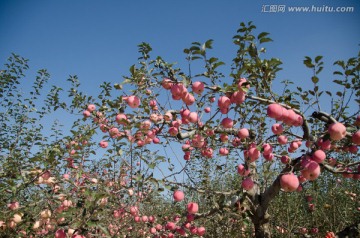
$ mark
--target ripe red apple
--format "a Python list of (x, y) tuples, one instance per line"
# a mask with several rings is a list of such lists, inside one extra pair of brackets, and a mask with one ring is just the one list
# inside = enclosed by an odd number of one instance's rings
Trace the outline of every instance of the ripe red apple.
[(281, 120), (283, 112), (282, 106), (278, 104), (274, 103), (269, 105), (268, 104), (267, 111), (267, 115), (271, 118), (273, 118), (277, 120)]
[(187, 89), (186, 88), (183, 84), (179, 83), (177, 84), (173, 84), (171, 87), (170, 92), (171, 90), (172, 98), (175, 100), (179, 100), (187, 93)]
[(250, 172), (250, 170), (246, 169), (244, 165), (242, 164), (240, 164), (239, 166), (238, 164), (237, 171), (239, 174), (239, 175), (244, 176), (248, 176)]
[(254, 148), (250, 148), (248, 151), (248, 157), (249, 155), (250, 162), (254, 162), (255, 161), (259, 158), (261, 153), (260, 152), (256, 147), (252, 147)]
[(352, 145), (350, 146), (349, 147), (349, 152), (355, 154), (358, 152), (358, 147), (356, 145)]
[(358, 131), (352, 135), (352, 142), (357, 145), (360, 145), (360, 130)]
[(206, 230), (204, 227), (198, 227), (197, 230), (197, 235), (202, 236), (205, 234)]
[(307, 162), (302, 171), (301, 169), (301, 174), (307, 179), (311, 181), (315, 180), (319, 175), (320, 175), (321, 171), (319, 164), (316, 162), (311, 160)]
[(189, 106), (193, 104), (195, 101), (195, 97), (190, 93), (186, 93), (186, 95), (182, 98), (184, 103)]
[(141, 220), (144, 222), (148, 222), (148, 216), (145, 215), (141, 217)]
[(83, 111), (83, 115), (84, 117), (88, 117), (92, 114), (87, 110), (84, 110), (86, 111)]
[(64, 230), (62, 229), (58, 229), (55, 233), (55, 238), (66, 238), (66, 234)]
[(287, 144), (288, 139), (287, 138), (285, 135), (282, 135), (278, 137), (278, 140), (279, 144), (283, 145)]
[(265, 156), (270, 154), (271, 152), (272, 154), (273, 149), (271, 145), (267, 143), (262, 146), (263, 150), (263, 155), (265, 155)]
[(11, 210), (17, 210), (19, 207), (19, 202), (12, 202), (8, 204), (7, 203), (7, 207)]
[(343, 139), (346, 135), (346, 128), (342, 123), (338, 122), (331, 124), (328, 128), (328, 133), (330, 134), (330, 138), (334, 140), (339, 140)]
[(163, 88), (169, 90), (167, 89), (171, 89), (171, 88), (173, 84), (174, 83), (170, 80), (172, 79), (164, 78), (162, 82), (162, 86)]
[(283, 116), (282, 119), (285, 124), (289, 126), (291, 126), (295, 125), (298, 119), (298, 115), (291, 109), (288, 109), (287, 112), (286, 116)]
[(131, 95), (133, 96), (129, 96), (126, 101), (128, 105), (132, 108), (138, 108), (140, 104), (140, 100), (137, 96)]
[(251, 190), (254, 186), (254, 183), (250, 177), (245, 178), (242, 182), (242, 184), (241, 184), (243, 189), (247, 190)]
[(176, 190), (173, 195), (174, 200), (178, 202), (182, 201), (184, 198), (184, 193), (180, 190)]
[(284, 130), (282, 125), (280, 124), (273, 124), (271, 128), (272, 132), (276, 135), (278, 135), (282, 133), (283, 131)]
[(192, 112), (190, 113), (188, 118), (190, 122), (194, 123), (198, 121), (198, 116), (197, 112)]
[(233, 126), (233, 120), (229, 118), (224, 118), (221, 123), (221, 125), (225, 128), (232, 128)]
[(230, 101), (231, 99), (231, 103), (234, 103), (238, 105), (242, 104), (245, 100), (246, 99), (246, 95), (245, 92), (241, 91), (235, 91), (231, 96)]
[(263, 154), (263, 157), (266, 159), (264, 160), (271, 161), (272, 161), (274, 157), (274, 154), (272, 153), (268, 153), (270, 154)]
[(219, 154), (224, 156), (229, 154), (229, 150), (227, 148), (223, 147), (219, 149)]
[(157, 232), (156, 228), (152, 227), (149, 229), (149, 231), (151, 234), (155, 234)]
[(220, 109), (224, 108), (222, 109), (227, 109), (230, 105), (231, 104), (231, 100), (227, 97), (225, 96), (221, 96), (218, 100), (218, 106)]
[(205, 86), (203, 82), (197, 81), (192, 84), (192, 88), (193, 92), (194, 92), (200, 95), (204, 90)]
[(186, 217), (187, 221), (190, 222), (195, 220), (195, 215), (193, 214), (187, 214)]
[(89, 112), (93, 112), (96, 108), (97, 107), (93, 104), (89, 104), (87, 108), (87, 109)]
[(101, 148), (107, 148), (108, 146), (108, 142), (106, 141), (101, 141), (99, 144)]
[(289, 146), (289, 148), (293, 151), (297, 150), (299, 146), (298, 142), (296, 141), (292, 141)]
[(288, 173), (281, 176), (280, 181), (281, 188), (286, 192), (292, 192), (296, 190), (299, 186), (300, 185), (298, 177), (292, 173)]
[(290, 162), (290, 158), (288, 156), (284, 155), (281, 157), (281, 162), (284, 164), (288, 164)]
[(312, 159), (318, 163), (322, 163), (325, 160), (326, 156), (325, 152), (322, 150), (316, 150), (312, 155)]
[(163, 228), (161, 224), (157, 224), (155, 227), (157, 231), (158, 230), (159, 231), (163, 229), (161, 228)]
[(178, 129), (175, 127), (170, 127), (168, 131), (168, 133), (172, 136), (176, 136), (178, 133)]
[(187, 209), (188, 213), (193, 214), (197, 213), (199, 209), (199, 208), (198, 204), (194, 202), (191, 202), (187, 204)]
[(130, 209), (130, 213), (134, 216), (136, 216), (138, 214), (139, 210), (137, 206), (131, 206)]
[(241, 139), (245, 139), (249, 137), (249, 130), (247, 128), (243, 128), (238, 131), (237, 136)]
[(293, 123), (293, 125), (299, 127), (297, 126), (302, 126), (303, 124), (303, 117), (297, 114), (294, 116)]
[(149, 221), (150, 223), (154, 223), (155, 221), (155, 217), (153, 216), (149, 216)]
[(329, 140), (322, 140), (318, 141), (318, 144), (322, 150), (330, 150), (331, 148), (331, 141)]
[(197, 235), (197, 227), (193, 226), (191, 227), (190, 228), (190, 233), (195, 234), (193, 235)]

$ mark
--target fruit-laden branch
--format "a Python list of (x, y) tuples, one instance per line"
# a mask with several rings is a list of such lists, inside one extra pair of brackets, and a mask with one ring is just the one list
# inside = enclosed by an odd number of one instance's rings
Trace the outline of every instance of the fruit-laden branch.
[(276, 102), (272, 100), (262, 98), (250, 95), (246, 95), (246, 98), (253, 100), (262, 102), (268, 104), (274, 104), (272, 103), (278, 104), (283, 107), (287, 109), (292, 109), (295, 113), (300, 115), (303, 119), (303, 121), (302, 128), (304, 133), (303, 138), (304, 140), (311, 139), (310, 129), (306, 118), (303, 113), (299, 110), (291, 107), (291, 106), (281, 103)]
[[(313, 139), (311, 138), (310, 129), (307, 120), (305, 116), (300, 110), (293, 108), (287, 104), (279, 103), (273, 100), (257, 97), (258, 96), (248, 95), (246, 93), (245, 97), (248, 99), (249, 99), (261, 102), (265, 104), (277, 104), (287, 109), (292, 109), (295, 113), (300, 115), (303, 119), (303, 123), (302, 126), (304, 134), (303, 137), (304, 140)], [(207, 88), (213, 91), (214, 92), (218, 92), (222, 89), (218, 86), (215, 86), (211, 87), (207, 86), (206, 88)]]

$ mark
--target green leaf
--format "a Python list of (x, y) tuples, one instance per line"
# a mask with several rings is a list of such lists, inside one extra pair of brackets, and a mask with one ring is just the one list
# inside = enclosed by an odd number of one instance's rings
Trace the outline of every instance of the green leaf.
[(343, 75), (343, 73), (339, 71), (336, 71), (332, 74), (337, 75)]
[(225, 63), (220, 61), (221, 62), (218, 62), (214, 64), (213, 65), (213, 69), (215, 69), (220, 66), (223, 65), (225, 65)]
[(316, 70), (316, 74), (319, 74), (323, 69), (323, 67), (319, 67), (317, 71)]
[(314, 75), (311, 79), (314, 84), (318, 83), (319, 79), (319, 78), (315, 76)]
[(148, 168), (153, 169), (155, 168), (156, 164), (157, 163), (150, 163), (149, 165), (148, 163)]
[(274, 41), (270, 38), (261, 38), (260, 41), (260, 43), (264, 43)]
[(258, 36), (257, 38), (258, 40), (270, 34), (267, 32), (261, 32)]
[(207, 40), (204, 45), (205, 45), (205, 48), (212, 49), (212, 45), (213, 41), (212, 39), (208, 40)]
[(315, 59), (315, 63), (317, 63), (324, 57), (322, 56), (316, 56)]
[(351, 70), (346, 70), (345, 73), (346, 77), (347, 76), (351, 75), (353, 71)]
[(133, 75), (135, 74), (136, 67), (135, 64), (133, 65), (129, 68), (130, 73)]
[(309, 59), (305, 59), (303, 62), (306, 67), (310, 68), (314, 68), (315, 67), (312, 63), (312, 61), (308, 56), (307, 58)]

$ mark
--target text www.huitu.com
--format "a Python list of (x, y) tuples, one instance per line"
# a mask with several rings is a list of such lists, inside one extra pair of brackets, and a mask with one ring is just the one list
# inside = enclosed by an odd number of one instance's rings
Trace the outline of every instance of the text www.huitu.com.
[(317, 5), (305, 6), (297, 6), (277, 5), (262, 5), (261, 12), (268, 13), (283, 13), (287, 12), (300, 13), (351, 13), (355, 11), (355, 8), (350, 6), (339, 6), (339, 7), (323, 5), (315, 6)]

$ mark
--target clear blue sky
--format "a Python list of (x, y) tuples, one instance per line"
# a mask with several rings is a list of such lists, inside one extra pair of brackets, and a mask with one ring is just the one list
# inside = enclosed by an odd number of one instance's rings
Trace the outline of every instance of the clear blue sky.
[[(206, 0), (184, 1), (162, 0), (143, 1), (97, 0), (51, 0), (0, 0), (0, 64), (13, 52), (31, 60), (30, 65), (33, 70), (47, 68), (51, 74), (53, 81), (60, 84), (71, 74), (77, 74), (82, 82), (92, 86), (97, 85), (104, 81), (122, 81), (122, 75), (127, 74), (129, 66), (137, 62), (137, 44), (143, 41), (150, 43), (154, 50), (153, 56), (160, 55), (169, 62), (185, 63), (183, 51), (193, 41), (203, 42), (208, 39), (214, 39), (214, 55), (226, 62), (229, 67), (234, 53), (232, 38), (241, 22), (254, 21), (260, 31), (269, 31), (274, 41), (267, 46), (269, 55), (283, 59), (285, 72), (279, 76), (297, 81), (302, 79), (310, 74), (302, 64), (304, 56), (324, 55), (328, 67), (335, 59), (345, 59), (356, 54), (359, 49), (360, 37), (360, 2), (356, 0), (323, 0), (310, 1), (290, 0), (286, 1), (276, 0), (272, 1)], [(298, 13), (290, 12), (286, 9), (285, 13), (276, 13), (262, 12), (263, 5), (310, 6), (349, 6), (355, 9), (353, 13)], [(91, 88), (85, 88), (90, 92)]]
[[(2, 66), (8, 56), (13, 52), (30, 59), (30, 68), (29, 79), (34, 80), (34, 71), (46, 67), (52, 76), (52, 84), (63, 85), (68, 76), (77, 74), (82, 84), (82, 89), (90, 94), (95, 94), (100, 91), (97, 86), (104, 81), (121, 82), (122, 76), (128, 74), (128, 68), (138, 60), (137, 45), (144, 41), (150, 43), (154, 50), (153, 56), (161, 55), (167, 62), (179, 62), (180, 66), (186, 64), (183, 49), (190, 46), (193, 41), (203, 42), (208, 39), (214, 39), (213, 56), (219, 57), (229, 68), (235, 52), (232, 39), (241, 22), (253, 21), (258, 29), (258, 34), (262, 31), (270, 32), (274, 42), (267, 45), (268, 52), (267, 57), (276, 57), (282, 59), (284, 71), (279, 75), (279, 80), (290, 79), (303, 86), (310, 82), (311, 72), (303, 66), (302, 61), (306, 55), (313, 56), (324, 55), (326, 69), (320, 76), (322, 87), (328, 87), (328, 82), (332, 80), (333, 62), (338, 59), (346, 59), (356, 55), (359, 50), (360, 36), (360, 0), (318, 0), (314, 1), (302, 0), (273, 1), (263, 0), (183, 0), (179, 1), (168, 0), (41, 0), (0, 0), (0, 61)], [(313, 6), (354, 7), (354, 13), (335, 13), (323, 12), (309, 13), (288, 11), (288, 7), (299, 6), (304, 8)], [(285, 13), (276, 13), (262, 12), (262, 9), (269, 10), (267, 5), (286, 5)]]

